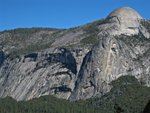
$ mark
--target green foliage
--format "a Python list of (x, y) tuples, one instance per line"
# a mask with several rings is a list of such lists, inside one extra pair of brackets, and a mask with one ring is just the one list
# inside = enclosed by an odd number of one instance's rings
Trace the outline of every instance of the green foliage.
[(130, 46), (136, 47), (134, 46), (138, 45), (142, 45), (141, 46), (145, 44), (145, 43), (149, 43), (150, 41), (150, 39), (147, 39), (147, 38), (142, 35), (144, 34), (139, 34), (137, 35), (129, 36), (125, 35), (115, 36), (115, 38), (121, 40), (122, 41), (126, 44)]
[(42, 31), (54, 31), (58, 29), (48, 28), (17, 28), (19, 29), (7, 30), (6, 30), (2, 32), (6, 32), (10, 33), (14, 35), (15, 34), (22, 34), (29, 35)]
[[(149, 45), (150, 41), (150, 39), (149, 39), (144, 36), (142, 35), (144, 34), (139, 34), (137, 35), (129, 36), (125, 35), (115, 36), (116, 39), (126, 44), (126, 46), (127, 44), (129, 49), (130, 47), (132, 51), (132, 48), (135, 48), (137, 46), (143, 47), (141, 46), (146, 47), (144, 46)], [(143, 55), (139, 54), (138, 57), (133, 59), (134, 62), (138, 62), (136, 61), (141, 62), (142, 62), (143, 58), (149, 56), (150, 54), (150, 49), (149, 49), (146, 51), (145, 52)], [(128, 52), (130, 51), (125, 51)]]
[(109, 20), (105, 19), (100, 19), (102, 20), (99, 20), (95, 22), (87, 24), (83, 29), (85, 33), (84, 35), (87, 36), (85, 38), (81, 40), (81, 43), (84, 45), (88, 44), (89, 45), (96, 45), (94, 44), (98, 43), (98, 37), (97, 36), (100, 31), (99, 32), (98, 26), (104, 24), (109, 23)]
[(142, 113), (150, 113), (150, 99), (149, 101), (145, 107)]
[[(17, 102), (13, 99), (9, 97), (0, 100), (0, 113), (98, 113), (98, 107), (96, 106), (91, 105), (82, 101), (74, 102), (70, 102), (66, 100), (62, 99), (58, 99), (52, 96), (45, 96), (38, 98), (30, 100), (31, 101), (23, 102), (24, 101)], [(8, 98), (10, 99), (7, 99)]]
[(141, 23), (148, 31), (150, 34), (150, 21), (146, 20), (142, 20)]
[(96, 21), (92, 23), (87, 24), (85, 28), (82, 29), (88, 34), (91, 34), (96, 33), (96, 35), (99, 31), (98, 26), (104, 24), (111, 22), (110, 21), (106, 19), (103, 19)]
[(44, 96), (27, 101), (20, 101), (18, 102), (11, 98), (12, 97), (7, 97), (3, 99), (0, 99), (0, 113), (139, 113), (143, 111), (146, 105), (150, 99), (150, 88), (141, 85), (135, 77), (131, 76), (124, 76), (117, 79), (118, 80), (112, 82), (111, 85), (113, 85), (113, 87), (110, 92), (109, 92), (100, 98), (93, 98), (85, 100), (80, 100), (72, 102), (69, 101), (64, 99), (59, 99), (53, 96)]
[(4, 34), (4, 39), (2, 39), (1, 44), (3, 47), (7, 47), (8, 52), (10, 55), (11, 56), (15, 56), (28, 53), (33, 52), (51, 47), (51, 43), (54, 42), (55, 39), (61, 35), (64, 30), (62, 29), (43, 28), (18, 28), (20, 29), (9, 30), (5, 30), (7, 31), (0, 32), (0, 34)]
[(114, 105), (115, 113), (123, 113), (125, 111), (117, 104)]
[(98, 42), (98, 38), (93, 36), (94, 37), (91, 36), (89, 36), (81, 40), (81, 43), (85, 44), (89, 44), (94, 45)]
[(105, 112), (110, 113), (112, 112), (110, 111), (116, 112), (116, 103), (118, 107), (122, 112), (120, 113), (140, 113), (144, 108), (150, 98), (150, 88), (146, 87), (141, 85), (135, 77), (131, 76), (124, 76), (122, 77), (121, 77), (115, 81), (114, 81), (111, 83), (113, 86), (112, 90), (108, 93), (100, 98), (98, 102), (104, 112), (105, 109)]
[(27, 54), (38, 51), (51, 47), (51, 43), (46, 43), (48, 44), (38, 45), (32, 45), (28, 46), (25, 48), (20, 49), (12, 51), (12, 53), (11, 51), (9, 55), (12, 59), (13, 58), (20, 55), (25, 54)]

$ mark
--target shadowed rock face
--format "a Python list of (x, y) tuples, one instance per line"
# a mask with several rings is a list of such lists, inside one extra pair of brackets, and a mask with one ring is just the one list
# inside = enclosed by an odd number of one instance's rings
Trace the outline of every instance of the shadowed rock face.
[(145, 107), (143, 112), (141, 113), (150, 113), (150, 100), (147, 105)]
[[(110, 84), (111, 81), (115, 80), (121, 76), (128, 75), (134, 76), (141, 81), (147, 86), (150, 86), (150, 35), (147, 31), (147, 29), (142, 26), (141, 21), (143, 18), (134, 10), (127, 7), (123, 7), (116, 10), (109, 14), (104, 23), (99, 22), (95, 22), (87, 25), (72, 29), (57, 32), (52, 36), (54, 42), (51, 41), (52, 46), (44, 50), (40, 51), (35, 51), (28, 54), (24, 54), (13, 57), (8, 57), (7, 53), (7, 49), (11, 50), (11, 47), (2, 43), (4, 52), (0, 50), (0, 97), (10, 96), (18, 100), (27, 100), (45, 95), (54, 95), (58, 97), (72, 100), (85, 99), (98, 96), (99, 97), (110, 91), (112, 87)], [(94, 35), (98, 39), (99, 39), (98, 43), (92, 47), (88, 45), (87, 47), (86, 45), (79, 47), (64, 47), (65, 45), (76, 44), (82, 45), (80, 42), (83, 38), (90, 35), (92, 39)], [(1, 41), (6, 43), (4, 39), (10, 39), (11, 35), (8, 33), (0, 34)], [(95, 29), (98, 34), (91, 35), (89, 34), (94, 32)], [(26, 41), (28, 42), (32, 41), (32, 37), (31, 39)], [(56, 40), (54, 36), (59, 36)], [(50, 40), (45, 36), (45, 40)], [(45, 32), (43, 31), (39, 33), (41, 34)], [(34, 36), (33, 39), (37, 39)], [(13, 50), (16, 47), (12, 47)]]
[(2, 51), (0, 51), (0, 68), (3, 63), (4, 59), (4, 52)]

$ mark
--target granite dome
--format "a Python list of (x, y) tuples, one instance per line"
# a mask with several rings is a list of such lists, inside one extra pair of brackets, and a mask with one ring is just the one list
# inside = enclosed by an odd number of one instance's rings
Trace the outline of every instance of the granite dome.
[(128, 7), (122, 7), (120, 8), (119, 8), (113, 11), (109, 14), (107, 18), (120, 17), (123, 19), (144, 19), (139, 15), (140, 14), (133, 9)]
[(146, 38), (150, 38), (150, 34), (147, 31), (143, 26), (141, 23), (142, 19), (143, 20), (145, 19), (141, 17), (140, 14), (133, 9), (128, 7), (122, 7), (120, 8), (119, 8), (113, 11), (108, 15), (106, 19), (110, 21), (108, 24), (101, 25), (99, 28), (102, 32), (99, 33), (99, 36), (107, 35), (111, 35), (114, 36), (123, 34), (126, 35), (130, 36), (135, 35), (139, 35), (137, 34), (142, 33)]

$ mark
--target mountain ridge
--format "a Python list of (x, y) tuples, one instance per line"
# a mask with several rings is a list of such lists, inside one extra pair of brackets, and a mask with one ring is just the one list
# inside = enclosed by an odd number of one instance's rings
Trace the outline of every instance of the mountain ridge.
[[(102, 19), (92, 23), (87, 24), (83, 26), (78, 27), (69, 29), (51, 29), (46, 28), (32, 29), (18, 29), (9, 31), (1, 32), (0, 35), (0, 49), (1, 47), (0, 56), (0, 97), (10, 96), (18, 100), (29, 100), (33, 98), (38, 97), (45, 95), (54, 95), (59, 98), (70, 99), (70, 100), (87, 99), (93, 97), (100, 97), (111, 90), (112, 87), (109, 83), (112, 81), (117, 79), (122, 76), (126, 75), (130, 75), (134, 76), (139, 80), (145, 83), (146, 86), (150, 86), (150, 62), (149, 64), (150, 34), (150, 22), (141, 18), (137, 12), (130, 20), (125, 17), (114, 16), (114, 12), (113, 11), (106, 19)], [(123, 11), (132, 13), (127, 17), (130, 17), (135, 11), (127, 7), (123, 7), (114, 11), (124, 12)]]

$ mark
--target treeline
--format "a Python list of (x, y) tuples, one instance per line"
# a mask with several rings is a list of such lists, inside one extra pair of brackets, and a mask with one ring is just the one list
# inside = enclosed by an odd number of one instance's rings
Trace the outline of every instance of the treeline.
[(57, 99), (56, 97), (50, 96), (45, 96), (38, 98), (30, 100), (30, 101), (25, 102), (23, 101), (17, 102), (13, 99), (10, 97), (5, 98), (0, 100), (0, 113), (99, 113), (99, 107), (97, 106), (95, 106), (89, 103), (87, 103), (83, 101), (74, 102), (70, 102), (66, 100), (62, 99)]
[(93, 98), (85, 100), (80, 100), (72, 102), (69, 101), (64, 99), (59, 99), (53, 96), (44, 96), (27, 101), (21, 101), (17, 102), (17, 101), (10, 97), (7, 97), (3, 99), (0, 99), (0, 113), (146, 113), (144, 109), (148, 110), (147, 106), (149, 106), (149, 104), (147, 104), (150, 99), (150, 88), (145, 86), (143, 86), (139, 83), (137, 79), (136, 79), (132, 76), (124, 76), (115, 81), (112, 82), (113, 87), (111, 91), (100, 98)]
[(10, 30), (6, 30), (2, 32), (7, 32), (13, 34), (27, 34), (25, 35), (29, 34), (33, 34), (37, 32), (44, 31), (54, 31), (59, 29), (51, 28), (44, 28), (36, 27), (38, 28), (34, 27), (32, 28), (19, 28)]
[(46, 49), (51, 47), (52, 42), (50, 42), (45, 44), (39, 45), (41, 44), (37, 45), (38, 44), (34, 45), (30, 45), (24, 48), (18, 49), (20, 50), (15, 50), (10, 52), (9, 55), (11, 58), (15, 58), (17, 56), (24, 54), (29, 54), (33, 52), (36, 52), (41, 50)]
[(88, 45), (86, 44), (90, 45), (89, 44), (93, 46), (94, 45), (98, 43), (98, 37), (97, 36), (100, 31), (99, 32), (98, 26), (104, 24), (109, 23), (111, 22), (107, 19), (103, 19), (87, 24), (86, 27), (83, 27), (83, 31), (85, 32), (84, 36), (85, 34), (85, 38), (81, 40), (81, 43), (84, 45)]

